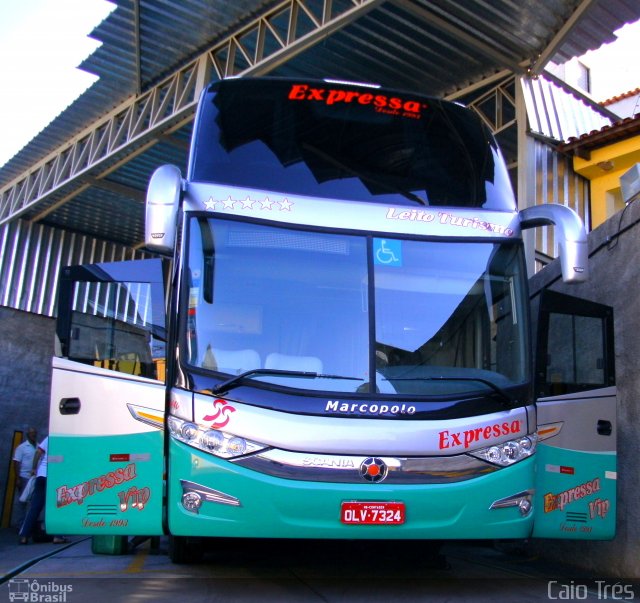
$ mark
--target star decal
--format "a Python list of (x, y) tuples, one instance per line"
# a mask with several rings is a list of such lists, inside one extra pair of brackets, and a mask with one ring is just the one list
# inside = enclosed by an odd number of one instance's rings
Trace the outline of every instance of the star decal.
[(236, 203), (240, 203), (243, 210), (273, 210), (275, 205), (276, 210), (292, 212), (292, 207), (296, 204), (285, 197), (278, 201), (273, 201), (267, 195), (263, 200), (252, 199), (249, 194), (243, 199), (233, 199), (230, 194), (226, 199), (215, 199), (211, 196), (208, 200), (204, 201), (205, 210), (214, 211), (218, 208), (229, 210), (235, 209)]
[(294, 205), (286, 198), (284, 198), (280, 203), (281, 211), (291, 211), (291, 207)]

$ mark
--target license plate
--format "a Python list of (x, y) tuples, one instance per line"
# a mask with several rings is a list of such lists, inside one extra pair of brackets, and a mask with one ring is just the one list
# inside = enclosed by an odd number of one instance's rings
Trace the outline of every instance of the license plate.
[(374, 502), (348, 501), (341, 504), (341, 522), (345, 524), (374, 525), (399, 525), (405, 523), (405, 504), (402, 502)]

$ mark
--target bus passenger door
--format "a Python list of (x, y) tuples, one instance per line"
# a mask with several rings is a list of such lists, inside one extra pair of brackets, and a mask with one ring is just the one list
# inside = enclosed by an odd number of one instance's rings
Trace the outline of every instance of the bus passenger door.
[(548, 538), (583, 539), (610, 539), (614, 537), (616, 525), (616, 397), (613, 334), (613, 312), (611, 307), (546, 290), (539, 298), (536, 361), (536, 376), (537, 418), (539, 441), (537, 453), (534, 536)]
[(165, 362), (165, 299), (161, 260), (140, 260), (70, 267), (64, 268), (59, 283), (58, 314), (56, 326), (56, 355), (53, 360), (50, 414), (46, 511), (46, 529), (51, 534), (154, 535), (162, 533), (164, 462)]

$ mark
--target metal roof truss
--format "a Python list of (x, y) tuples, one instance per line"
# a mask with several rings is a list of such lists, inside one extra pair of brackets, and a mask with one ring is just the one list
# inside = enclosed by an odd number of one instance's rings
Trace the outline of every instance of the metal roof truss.
[(0, 191), (0, 225), (28, 213), (31, 220), (40, 220), (69, 200), (131, 159), (192, 120), (200, 93), (209, 81), (231, 76), (264, 74), (316, 42), (320, 38), (327, 35), (380, 4), (384, 0), (350, 0), (349, 6), (338, 9), (331, 0), (323, 0), (320, 12), (317, 3), (310, 0), (288, 0), (258, 17), (253, 22), (209, 49), (142, 95), (129, 99), (101, 120), (36, 164), (28, 174), (13, 181)]

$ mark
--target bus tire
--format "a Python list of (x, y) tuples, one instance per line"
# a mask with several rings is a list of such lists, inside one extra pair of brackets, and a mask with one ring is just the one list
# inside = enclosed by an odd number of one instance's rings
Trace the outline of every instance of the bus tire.
[(200, 539), (181, 536), (169, 536), (169, 557), (173, 564), (185, 564), (196, 563), (202, 560), (204, 551), (203, 544)]

